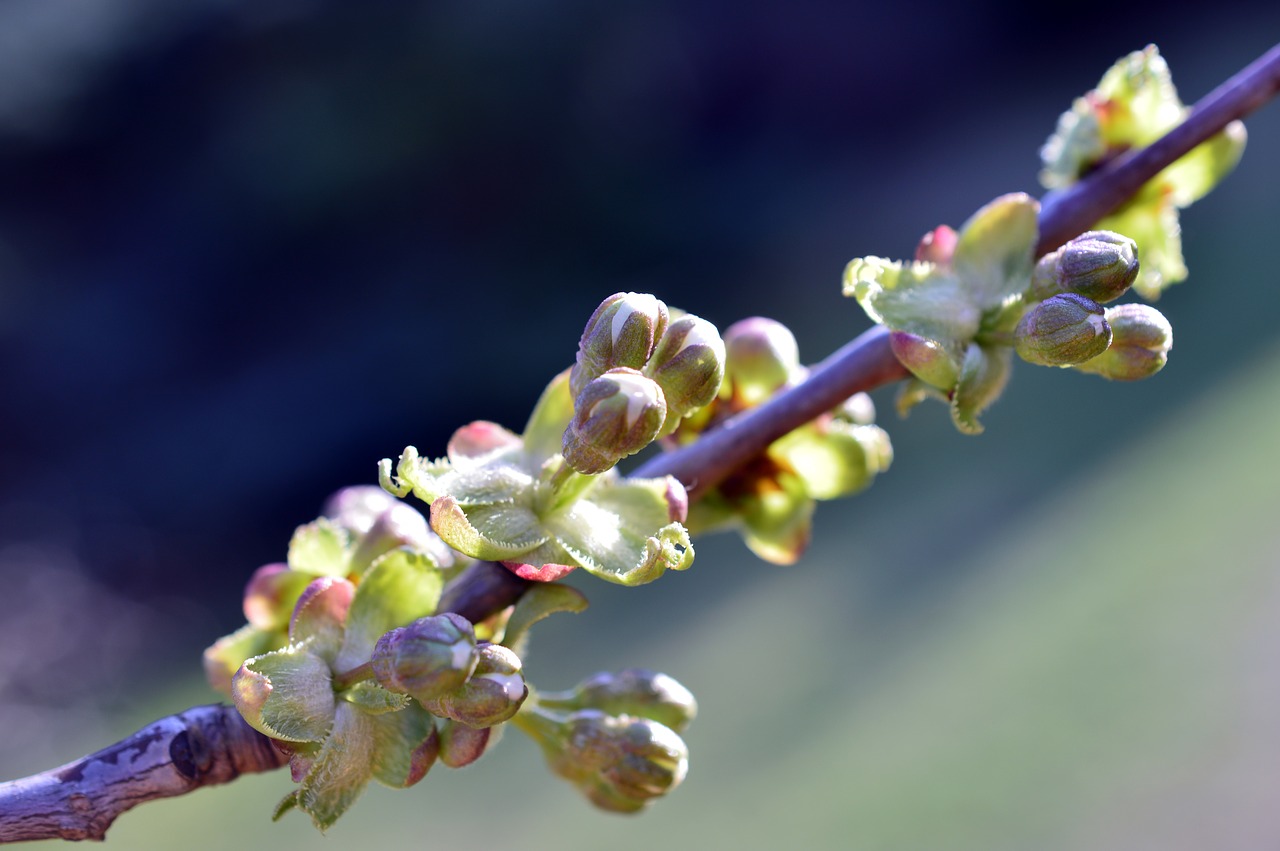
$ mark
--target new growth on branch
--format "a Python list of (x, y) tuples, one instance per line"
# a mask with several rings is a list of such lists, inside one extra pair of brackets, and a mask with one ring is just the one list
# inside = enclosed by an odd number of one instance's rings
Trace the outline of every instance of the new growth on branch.
[[(1279, 46), (1189, 111), (1179, 102), (1164, 60), (1152, 46), (1123, 58), (1065, 113), (1042, 151), (1044, 201), (1020, 193), (998, 196), (957, 229), (941, 225), (922, 238), (913, 259), (855, 258), (844, 271), (844, 290), (877, 326), (814, 367), (803, 367), (793, 332), (769, 318), (745, 318), (724, 331), (649, 294), (617, 293), (605, 299), (586, 322), (575, 363), (550, 381), (520, 434), (485, 420), (458, 428), (441, 458), (423, 458), (413, 446), (379, 464), (380, 485), (349, 488), (331, 498), (320, 519), (296, 529), (283, 562), (256, 570), (244, 591), (245, 626), (210, 645), (203, 658), (208, 679), (236, 708), (204, 707), (156, 723), (110, 748), (44, 774), (0, 785), (0, 840), (101, 838), (116, 816), (138, 803), (288, 765), (294, 785), (275, 808), (275, 818), (297, 808), (323, 831), (351, 807), (371, 779), (392, 787), (413, 786), (438, 764), (457, 768), (479, 759), (508, 725), (534, 738), (552, 771), (604, 810), (636, 813), (681, 784), (689, 764), (682, 734), (697, 713), (693, 694), (665, 674), (638, 668), (592, 675), (567, 691), (541, 691), (526, 681), (522, 668), (531, 628), (551, 614), (584, 610), (587, 598), (559, 580), (577, 569), (613, 583), (635, 586), (692, 566), (696, 536), (730, 528), (764, 561), (794, 563), (808, 544), (816, 502), (859, 493), (891, 465), (893, 449), (865, 390), (900, 380), (899, 413), (930, 399), (942, 401), (962, 433), (981, 433), (980, 415), (1006, 390), (1015, 359), (1127, 381), (1151, 377), (1168, 363), (1173, 329), (1154, 306), (1117, 301), (1132, 291), (1151, 301), (1184, 277), (1177, 211), (1205, 194), (1237, 164), (1246, 138), (1239, 119), (1280, 90)], [(648, 448), (653, 454), (625, 476), (616, 465)], [(399, 498), (413, 495), (429, 508), (426, 516)]]

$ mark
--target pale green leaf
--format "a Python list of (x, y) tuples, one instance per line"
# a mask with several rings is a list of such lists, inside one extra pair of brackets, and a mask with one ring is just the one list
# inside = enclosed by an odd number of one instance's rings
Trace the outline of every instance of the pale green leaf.
[(403, 548), (383, 555), (365, 572), (357, 589), (348, 615), (345, 639), (334, 666), (336, 670), (345, 671), (370, 660), (374, 644), (386, 632), (433, 613), (438, 603), (443, 584), (443, 576), (426, 556)]
[(981, 312), (996, 309), (1028, 287), (1033, 266), (1033, 254), (1038, 234), (1038, 201), (1023, 193), (1013, 193), (999, 197), (985, 205), (972, 215), (959, 231), (957, 244), (951, 261), (953, 270), (969, 302)]
[(437, 758), (440, 746), (436, 730), (436, 719), (412, 700), (404, 710), (393, 714), (376, 716), (372, 720), (373, 747), (371, 767), (374, 779), (384, 785), (394, 788), (404, 788), (413, 785), (423, 778)]
[(537, 470), (546, 459), (560, 452), (563, 433), (574, 414), (574, 404), (569, 388), (569, 370), (565, 370), (554, 378), (544, 390), (525, 426), (523, 437), (527, 468)]
[(1011, 372), (1012, 348), (1007, 346), (984, 347), (973, 343), (967, 352), (958, 383), (951, 400), (952, 419), (958, 429), (967, 434), (979, 434), (984, 430), (977, 417), (998, 399), (1008, 381)]
[(361, 711), (371, 715), (379, 715), (403, 710), (411, 704), (411, 699), (406, 695), (392, 692), (375, 682), (366, 680), (359, 682), (344, 690), (339, 694), (339, 698), (358, 707)]
[(299, 785), (297, 806), (308, 814), (317, 828), (325, 832), (351, 806), (363, 791), (372, 775), (372, 765), (375, 748), (374, 717), (364, 713), (351, 704), (338, 704), (332, 731), (315, 756), (310, 769)]
[(854, 296), (872, 320), (896, 331), (904, 331), (945, 344), (970, 340), (979, 328), (981, 313), (954, 274), (931, 263), (891, 261), (876, 257), (855, 258), (847, 265), (844, 275), (844, 294)]
[(549, 583), (540, 583), (532, 586), (524, 593), (516, 604), (507, 624), (502, 644), (517, 650), (530, 627), (539, 621), (557, 612), (579, 613), (589, 606), (586, 597), (578, 590), (566, 585)]
[(535, 514), (526, 507), (512, 503), (475, 507), (465, 510), (451, 496), (442, 496), (431, 504), (431, 524), (433, 529), (445, 542), (458, 551), (475, 558), (490, 560), (510, 560), (521, 556), (546, 542), (549, 536)]
[(347, 531), (325, 517), (297, 528), (289, 545), (287, 561), (291, 569), (323, 576), (345, 576), (348, 568), (350, 538)]
[(328, 733), (334, 717), (335, 702), (329, 665), (303, 645), (291, 645), (285, 648), (258, 656), (246, 661), (232, 680), (232, 696), (237, 708), (248, 723), (269, 737), (294, 742), (321, 741)]

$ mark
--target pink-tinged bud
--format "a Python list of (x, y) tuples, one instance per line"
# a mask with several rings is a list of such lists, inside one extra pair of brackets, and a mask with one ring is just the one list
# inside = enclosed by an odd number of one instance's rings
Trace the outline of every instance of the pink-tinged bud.
[(890, 346), (896, 358), (919, 379), (934, 387), (948, 391), (955, 387), (959, 375), (960, 367), (955, 358), (940, 343), (918, 335), (902, 331), (893, 331), (890, 336)]
[(1114, 380), (1131, 381), (1149, 377), (1162, 369), (1166, 363), (1173, 340), (1171, 324), (1159, 311), (1149, 305), (1137, 304), (1126, 304), (1107, 309), (1106, 316), (1113, 330), (1112, 344), (1104, 353), (1086, 362), (1076, 365), (1076, 369)]
[(641, 369), (649, 359), (669, 323), (669, 313), (665, 304), (650, 294), (617, 293), (604, 300), (589, 319), (581, 337), (576, 363), (570, 376), (570, 391), (575, 397), (591, 381), (613, 368), (622, 367)]
[(1015, 330), (1015, 348), (1020, 357), (1031, 363), (1049, 366), (1067, 366), (1082, 363), (1103, 353), (1112, 341), (1112, 330), (1106, 319), (1103, 308), (1086, 297), (1073, 293), (1053, 296), (1033, 307), (1025, 314)]
[(725, 361), (725, 379), (736, 401), (747, 407), (757, 406), (781, 388), (796, 382), (801, 371), (798, 348), (794, 335), (785, 325), (774, 320), (762, 317), (752, 317), (732, 324), (724, 333)]
[(514, 652), (502, 645), (484, 644), (479, 647), (477, 664), (471, 678), (455, 690), (423, 703), (425, 709), (435, 715), (453, 720), (473, 728), (489, 728), (506, 721), (514, 716), (528, 695), (528, 690), (522, 675), (522, 662)]
[(619, 368), (607, 372), (588, 384), (575, 398), (575, 414), (563, 437), (563, 454), (567, 463), (576, 471), (586, 474), (601, 473), (611, 468), (620, 460), (645, 448), (656, 438), (667, 416), (667, 408), (662, 391), (655, 382), (633, 369)]
[(915, 260), (919, 262), (930, 262), (943, 266), (949, 265), (955, 250), (958, 240), (958, 235), (955, 230), (946, 225), (941, 225), (923, 236), (917, 246), (915, 253)]
[(1061, 293), (1076, 293), (1100, 304), (1110, 302), (1124, 294), (1135, 281), (1139, 273), (1137, 245), (1132, 239), (1110, 231), (1091, 231), (1079, 236), (1042, 258), (1036, 265), (1028, 298), (1042, 300)]
[(291, 571), (285, 563), (263, 565), (255, 571), (246, 586), (243, 604), (244, 615), (248, 623), (261, 630), (272, 630), (283, 629), (288, 623), (298, 597), (310, 581), (315, 578), (313, 574)]
[(389, 690), (409, 695), (424, 703), (461, 687), (474, 672), (479, 657), (473, 627), (467, 620), (453, 612), (417, 619), (407, 626), (391, 630), (379, 639), (372, 654), (372, 669), (377, 682)]
[(496, 740), (491, 727), (479, 728), (471, 727), (456, 721), (445, 720), (439, 723), (440, 739), (439, 759), (446, 765), (452, 768), (459, 768), (471, 764), (482, 756), (491, 742)]

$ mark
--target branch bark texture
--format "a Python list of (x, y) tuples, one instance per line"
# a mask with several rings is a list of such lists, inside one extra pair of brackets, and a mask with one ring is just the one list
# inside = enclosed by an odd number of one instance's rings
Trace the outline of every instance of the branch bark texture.
[(116, 817), (142, 802), (183, 795), (202, 787), (227, 783), (244, 774), (273, 770), (286, 764), (287, 759), (266, 737), (249, 727), (232, 706), (204, 705), (158, 720), (121, 741), (62, 767), (0, 785), (0, 843), (59, 838), (66, 840), (101, 840)]

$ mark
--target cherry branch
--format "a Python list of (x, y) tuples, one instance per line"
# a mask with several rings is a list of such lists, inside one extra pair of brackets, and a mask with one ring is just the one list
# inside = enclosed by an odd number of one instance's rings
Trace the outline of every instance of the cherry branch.
[[(159, 720), (114, 745), (54, 770), (0, 784), (0, 843), (45, 839), (101, 839), (117, 816), (140, 803), (185, 794), (201, 787), (229, 782), (241, 774), (275, 770), (288, 761), (265, 737), (248, 726), (234, 708), (205, 705)], [(803, 383), (726, 422), (686, 447), (658, 456), (633, 471), (634, 476), (676, 475), (696, 498), (765, 450), (772, 442), (853, 395), (908, 377), (888, 346), (888, 332), (879, 327), (868, 330), (817, 365)], [(1279, 44), (1198, 102), (1183, 122), (1150, 146), (1122, 155), (1069, 189), (1046, 196), (1041, 205), (1039, 256), (1083, 232), (1119, 206), (1156, 174), (1230, 123), (1253, 112), (1280, 92), (1280, 48)], [(515, 602), (530, 584), (496, 564), (478, 561), (447, 588), (440, 608), (479, 621)]]

